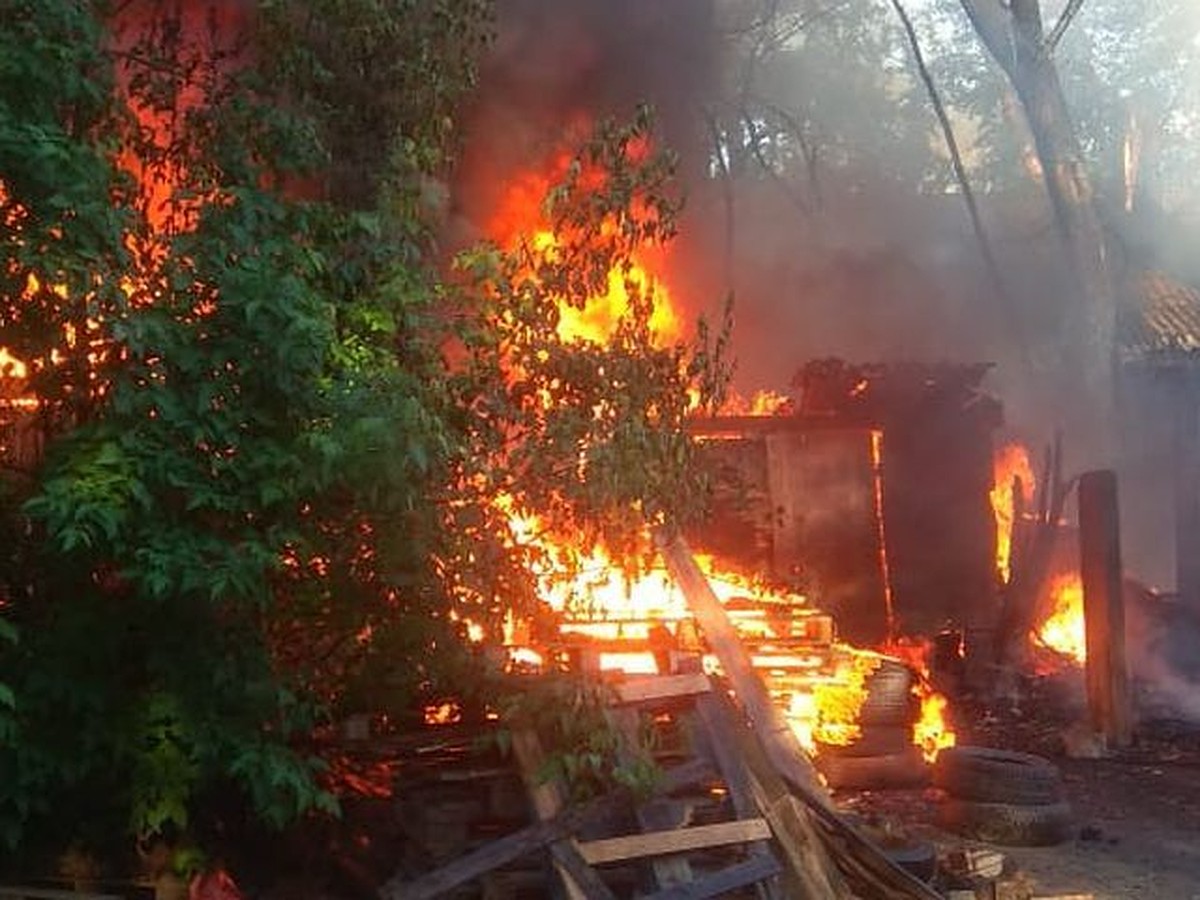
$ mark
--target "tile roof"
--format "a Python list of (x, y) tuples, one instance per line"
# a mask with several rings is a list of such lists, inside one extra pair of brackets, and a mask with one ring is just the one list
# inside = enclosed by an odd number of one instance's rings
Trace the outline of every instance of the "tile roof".
[(1127, 296), (1130, 301), (1118, 321), (1118, 354), (1121, 361), (1157, 364), (1168, 364), (1184, 362), (1200, 364), (1200, 289), (1177, 280), (1160, 271), (1146, 270), (1131, 281)]

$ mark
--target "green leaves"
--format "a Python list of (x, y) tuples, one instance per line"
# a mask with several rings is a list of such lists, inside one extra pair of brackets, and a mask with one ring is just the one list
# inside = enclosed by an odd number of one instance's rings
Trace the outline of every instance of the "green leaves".
[(132, 463), (117, 440), (98, 435), (96, 440), (78, 443), (70, 450), (70, 460), (62, 470), (45, 481), (42, 493), (26, 503), (26, 512), (44, 521), (53, 539), (66, 554), (80, 548), (93, 549), (117, 538), (122, 526), (137, 510), (136, 505), (146, 506), (148, 496), (145, 486), (137, 481)]
[[(93, 4), (59, 0), (36, 4), (0, 2), (0, 321), (6, 346), (33, 365), (48, 449), (21, 498), (0, 495), (6, 549), (0, 589), (14, 598), (0, 621), (0, 642), (19, 623), (23, 643), (0, 655), (0, 831), (13, 843), (44, 811), (86, 797), (96, 808), (86, 824), (151, 832), (194, 822), (198, 796), (237, 784), (261, 819), (280, 827), (308, 810), (336, 811), (334, 797), (317, 785), (321, 766), (292, 745), (341, 703), (387, 703), (378, 691), (349, 699), (353, 686), (378, 685), (412, 703), (458, 656), (461, 627), (448, 614), (459, 601), (440, 568), (460, 541), (446, 512), (462, 442), (440, 352), (449, 333), (424, 256), (429, 234), (423, 188), (449, 159), (453, 105), (471, 81), (484, 23), (482, 3), (322, 2), (266, 5), (253, 38), (270, 48), (241, 69), (206, 54), (162, 5), (115, 43)], [(120, 170), (135, 154), (142, 170), (169, 176), (153, 197)], [(364, 81), (356, 62), (370, 57), (376, 77)], [(150, 219), (151, 200), (175, 215)], [(345, 103), (347, 92), (363, 90), (364, 104)]]
[[(478, 330), (466, 333), (474, 367), (460, 383), (463, 405), (488, 412), (473, 434), (480, 444), (474, 456), (495, 466), (488, 478), (502, 482), (520, 510), (535, 513), (550, 532), (571, 536), (571, 544), (605, 543), (618, 559), (633, 563), (646, 548), (642, 540), (647, 520), (687, 521), (701, 512), (706, 491), (683, 425), (694, 396), (703, 409), (720, 398), (729, 379), (725, 331), (713, 343), (706, 328), (692, 342), (661, 337), (651, 325), (656, 299), (651, 286), (631, 276), (637, 254), (672, 237), (679, 203), (672, 186), (673, 160), (669, 154), (653, 151), (650, 116), (643, 110), (630, 126), (604, 123), (581, 149), (563, 181), (546, 199), (546, 214), (555, 239), (551, 250), (540, 249), (527, 239), (508, 252), (483, 247), (460, 258), (457, 268), (469, 277), (480, 318)], [(628, 304), (602, 340), (576, 339), (559, 328), (562, 316), (605, 294), (612, 277), (623, 278)]]

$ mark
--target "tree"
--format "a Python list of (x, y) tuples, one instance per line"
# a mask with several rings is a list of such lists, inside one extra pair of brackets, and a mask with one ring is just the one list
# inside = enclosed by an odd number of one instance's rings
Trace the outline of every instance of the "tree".
[[(320, 763), (297, 741), (346, 700), (349, 677), (383, 644), (410, 678), (395, 689), (409, 699), (437, 679), (430, 658), (453, 665), (463, 641), (462, 606), (481, 599), (449, 594), (437, 566), (464, 548), (444, 523), (441, 502), (461, 440), (455, 437), (437, 341), (447, 328), (438, 317), (416, 174), (438, 172), (453, 144), (441, 118), (472, 81), (471, 56), (486, 25), (481, 7), (399, 3), (384, 16), (374, 3), (267, 6), (255, 32), (230, 38), (201, 7), (125, 6), (133, 20), (107, 21), (102, 4), (64, 2), (0, 6), (5, 89), (0, 90), (0, 205), (5, 253), (0, 269), (0, 320), (9, 349), (28, 364), (47, 453), (39, 466), (5, 483), (4, 611), (21, 636), (0, 667), (16, 706), (0, 755), (0, 825), (7, 845), (58, 839), (55, 809), (75, 808), (82, 838), (100, 841), (187, 825), (198, 798), (220, 786), (243, 794), (262, 819), (276, 825), (332, 800), (316, 779)], [(392, 136), (393, 150), (371, 153), (361, 172), (375, 195), (325, 177), (330, 135), (339, 132), (338, 111), (320, 91), (339, 75), (324, 64), (365, 52), (351, 39), (406, 65), (407, 84), (430, 84), (428, 92), (379, 99), (372, 124)], [(371, 8), (367, 30), (338, 31), (341, 18)], [(426, 9), (437, 25), (406, 29)], [(296, 37), (294, 15), (311, 27)]]
[[(70, 835), (99, 846), (172, 829), (202, 828), (213, 795), (238, 798), (272, 826), (333, 803), (308, 740), (316, 729), (353, 710), (412, 717), (451, 683), (467, 691), (487, 673), (468, 636), (477, 627), (496, 639), (507, 611), (530, 612), (536, 599), (528, 549), (513, 540), (505, 498), (557, 528), (635, 545), (647, 518), (684, 517), (702, 495), (681, 425), (691, 385), (706, 402), (723, 387), (719, 347), (661, 345), (650, 332), (650, 295), (631, 277), (630, 248), (671, 234), (670, 159), (647, 152), (649, 120), (603, 128), (584, 148), (547, 204), (560, 249), (480, 247), (450, 282), (437, 272), (428, 194), (454, 156), (453, 114), (474, 80), (472, 60), (488, 29), (484, 4), (326, 0), (262, 6), (253, 31), (228, 34), (205, 8), (134, 4), (123, 33), (91, 3), (62, 0), (47, 4), (0, 3), (0, 238), (0, 320), (11, 351), (29, 364), (47, 452), (37, 465), (3, 482), (3, 614), (21, 642), (0, 658), (0, 837), (23, 858)], [(580, 306), (613, 271), (626, 281), (632, 305), (607, 342), (573, 343), (554, 327), (564, 306)], [(342, 108), (338, 86), (382, 58), (379, 91), (366, 110)], [(362, 145), (354, 145), (346, 115), (368, 115)], [(334, 151), (356, 160), (353, 172), (328, 163)], [(55, 814), (74, 810), (69, 829)]]
[(1109, 437), (1112, 396), (1112, 369), (1116, 316), (1116, 299), (1108, 245), (1091, 182), (1054, 63), (1053, 52), (1076, 6), (1069, 4), (1059, 25), (1046, 32), (1038, 0), (1017, 0), (1007, 5), (995, 0), (962, 0), (962, 5), (989, 52), (1006, 73), (1020, 100), (1035, 141), (1041, 171), (1076, 287), (1063, 322), (1071, 369), (1093, 412), (1087, 424), (1099, 430), (1090, 433), (1103, 441)]

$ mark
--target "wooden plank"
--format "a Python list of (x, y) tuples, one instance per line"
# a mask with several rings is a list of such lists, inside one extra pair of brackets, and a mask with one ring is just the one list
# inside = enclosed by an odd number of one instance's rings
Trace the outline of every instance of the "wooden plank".
[(0, 887), (0, 897), (4, 900), (123, 900), (122, 895), (81, 891), (19, 887)]
[[(804, 798), (807, 805), (833, 814), (832, 803), (828, 793), (821, 784), (814, 767), (774, 702), (720, 603), (681, 536), (659, 527), (655, 532), (655, 540), (673, 576), (731, 684), (774, 773), (784, 776)], [(781, 836), (773, 820), (772, 825), (778, 840), (791, 840), (794, 850), (789, 857), (789, 868), (803, 896), (837, 898), (849, 896), (843, 881), (804, 810), (792, 807), (788, 823), (791, 827), (790, 835)], [(759, 802), (764, 816), (772, 805)], [(787, 790), (779, 783), (777, 797)]]
[(739, 725), (733, 718), (733, 711), (726, 701), (712, 693), (696, 699), (696, 715), (709, 733), (709, 749), (714, 756), (716, 765), (729, 793), (735, 813), (740, 818), (749, 818), (757, 815), (759, 811), (755, 801), (747, 767), (737, 750), (739, 743)]
[(780, 871), (779, 863), (772, 856), (754, 856), (747, 860), (724, 869), (687, 884), (677, 885), (650, 895), (644, 900), (705, 900), (772, 877)]
[(634, 679), (614, 684), (618, 703), (630, 705), (664, 699), (681, 698), (703, 694), (711, 690), (711, 683), (706, 674), (700, 672), (658, 676)]
[[(535, 731), (528, 725), (518, 725), (512, 729), (511, 746), (522, 779), (538, 819), (544, 821), (552, 819), (560, 813), (564, 807), (562, 794), (558, 786), (552, 781), (538, 779), (545, 760), (544, 754)], [(566, 840), (561, 838), (553, 843), (551, 854), (555, 871), (569, 900), (584, 900), (590, 896), (585, 884), (592, 880), (585, 877), (582, 883), (573, 870), (577, 869), (570, 853), (561, 846)]]
[[(736, 719), (734, 711), (728, 699), (712, 692), (697, 698), (695, 705), (697, 717), (708, 732), (708, 748), (712, 753), (730, 796), (735, 815), (740, 819), (749, 818), (759, 813), (750, 773), (745, 761), (737, 751), (740, 741), (739, 732), (746, 730)], [(759, 880), (757, 891), (761, 900), (781, 900), (783, 893), (778, 879), (772, 877)], [(767, 842), (758, 842), (748, 846), (751, 857), (768, 859), (775, 870), (780, 870)]]
[(755, 818), (668, 830), (590, 841), (580, 845), (580, 850), (585, 860), (594, 865), (663, 854), (685, 852), (698, 849), (771, 838), (771, 829), (763, 818)]
[(807, 755), (771, 697), (720, 602), (716, 597), (682, 537), (659, 528), (655, 533), (655, 540), (672, 574), (724, 671), (773, 764), (802, 787), (809, 802), (832, 809), (832, 802)]
[(1125, 625), (1116, 474), (1111, 469), (1084, 473), (1080, 478), (1078, 488), (1080, 559), (1084, 598), (1087, 693), (1093, 728), (1104, 737), (1108, 748), (1127, 748), (1132, 740), (1132, 717), (1125, 646)]
[(568, 874), (575, 888), (590, 900), (615, 900), (615, 896), (596, 872), (583, 857), (578, 844), (574, 839), (561, 839), (550, 844), (550, 853), (556, 867), (562, 872)]
[[(754, 733), (747, 729), (737, 729), (731, 733), (749, 773), (757, 803), (770, 824), (785, 865), (783, 875), (785, 896), (832, 898), (869, 897), (873, 900), (942, 900), (938, 893), (884, 855), (881, 849), (846, 822), (836, 810), (798, 800), (788, 791), (800, 788), (775, 768)], [(840, 871), (836, 880), (823, 881), (829, 859), (835, 860)], [(712, 696), (726, 703), (730, 702), (722, 692), (714, 691)]]
[[(607, 710), (606, 715), (623, 737), (618, 753), (623, 763), (628, 764), (644, 760), (647, 755), (641, 744), (640, 717), (637, 709), (631, 706)], [(640, 828), (645, 832), (679, 827), (687, 823), (684, 818), (676, 815), (673, 809), (665, 805), (671, 801), (653, 800), (639, 804), (635, 812)], [(691, 866), (682, 854), (655, 858), (651, 865), (655, 885), (660, 888), (693, 881)]]
[[(489, 843), (447, 864), (412, 881), (396, 876), (384, 884), (379, 891), (380, 900), (427, 900), (440, 896), (489, 872), (546, 846), (556, 840), (570, 835), (584, 825), (607, 818), (626, 807), (631, 800), (627, 791), (610, 793), (585, 804), (572, 807), (556, 818), (531, 825)], [(708, 766), (697, 760), (666, 770), (657, 790), (667, 793), (696, 783), (708, 773)]]

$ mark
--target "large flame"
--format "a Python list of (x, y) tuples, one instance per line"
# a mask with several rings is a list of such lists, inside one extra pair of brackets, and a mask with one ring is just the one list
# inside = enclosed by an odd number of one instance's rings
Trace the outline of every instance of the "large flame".
[(1033, 500), (1036, 484), (1027, 450), (1019, 442), (1003, 446), (996, 454), (994, 461), (994, 481), (990, 496), (997, 527), (996, 556), (997, 573), (1006, 584), (1011, 576), (1011, 553), (1016, 514), (1016, 497), (1014, 493), (1014, 482), (1020, 480), (1023, 504), (1027, 506)]
[[(643, 246), (630, 258), (628, 270), (615, 265), (608, 273), (605, 292), (588, 298), (579, 307), (560, 301), (557, 331), (563, 341), (585, 340), (601, 344), (607, 341), (622, 317), (629, 311), (632, 291), (653, 302), (649, 325), (656, 338), (664, 342), (678, 338), (682, 331), (681, 319), (674, 306), (662, 273), (666, 265), (664, 246)], [(540, 169), (524, 172), (511, 182), (498, 209), (488, 224), (489, 235), (504, 247), (519, 246), (523, 241), (533, 253), (550, 258), (560, 251), (559, 240), (548, 219), (545, 200), (556, 184), (562, 181), (573, 161), (568, 154), (560, 154)], [(610, 223), (603, 223), (602, 228), (612, 227)]]
[(1077, 571), (1058, 575), (1052, 580), (1049, 591), (1053, 604), (1053, 611), (1036, 630), (1036, 638), (1039, 643), (1078, 663), (1086, 661), (1086, 632), (1083, 601), (1083, 588), (1081, 578)]
[[(686, 600), (663, 565), (632, 576), (602, 548), (557, 547), (535, 517), (513, 515), (509, 498), (499, 497), (496, 507), (508, 515), (515, 543), (538, 548), (545, 560), (573, 559), (571, 576), (551, 562), (546, 570), (536, 572), (541, 600), (558, 614), (558, 634), (534, 639), (529, 624), (509, 618), (504, 637), (510, 660), (524, 668), (540, 669), (552, 664), (548, 654), (586, 653), (588, 667), (634, 674), (666, 671), (671, 649), (700, 655), (706, 671), (719, 671), (719, 663), (706, 649)], [(860, 736), (859, 713), (869, 694), (869, 676), (888, 656), (836, 642), (832, 619), (800, 595), (775, 591), (702, 555), (699, 563), (777, 705), (805, 748), (851, 742)], [(605, 294), (589, 298), (582, 309), (560, 303), (558, 333), (563, 340), (606, 341), (629, 306), (628, 286), (654, 301), (650, 326), (659, 340), (677, 338), (681, 323), (658, 273), (665, 261), (660, 246), (637, 249), (629, 269), (609, 272)], [(540, 171), (526, 172), (511, 183), (488, 231), (501, 246), (518, 247), (552, 260), (562, 250), (547, 218), (542, 199), (571, 162), (564, 154)], [(922, 699), (922, 716), (914, 725), (914, 741), (931, 759), (941, 747), (953, 745), (954, 737), (945, 720), (946, 700), (929, 689), (927, 678), (919, 678), (914, 692)], [(789, 397), (764, 390), (749, 400), (734, 399), (722, 410), (725, 414), (778, 415), (792, 411)], [(877, 513), (882, 521), (882, 433), (873, 432), (871, 446), (875, 477)], [(442, 708), (429, 710), (430, 723), (453, 718), (453, 712)]]
[(789, 395), (770, 389), (756, 391), (749, 399), (734, 391), (730, 392), (721, 408), (720, 414), (730, 416), (769, 416), (786, 415), (793, 412), (794, 403)]

